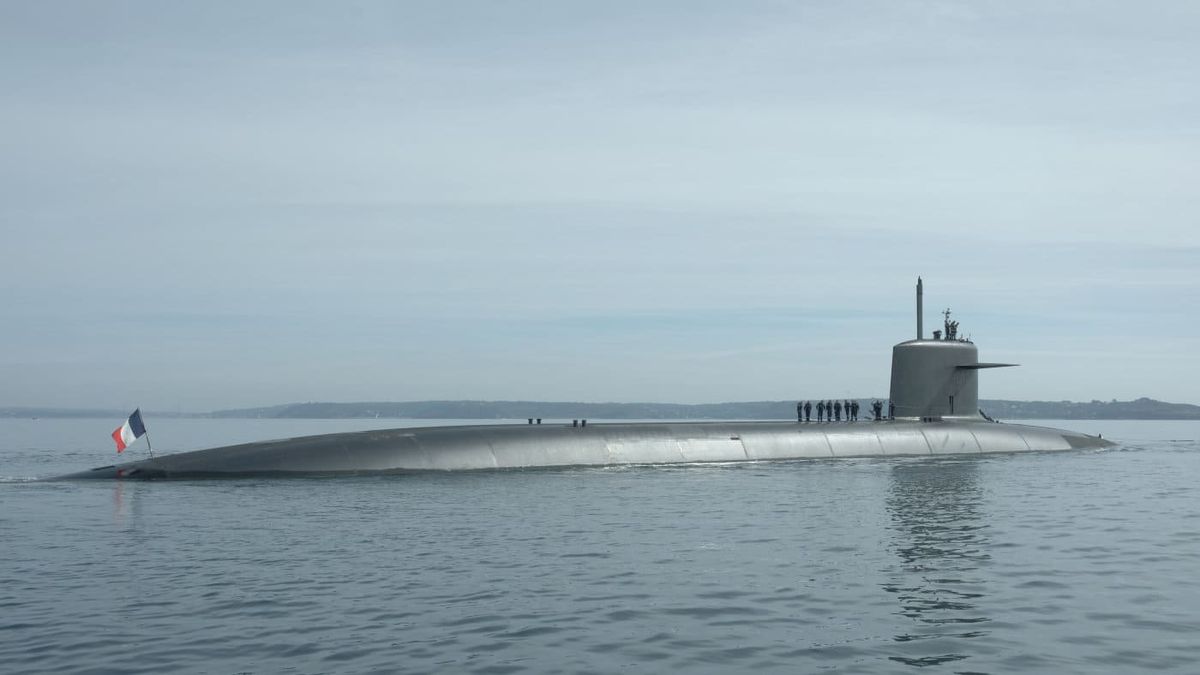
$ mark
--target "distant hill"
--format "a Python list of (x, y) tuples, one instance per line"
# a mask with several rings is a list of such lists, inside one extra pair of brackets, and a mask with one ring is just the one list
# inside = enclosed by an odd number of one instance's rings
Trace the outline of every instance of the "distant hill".
[(1019, 401), (997, 400), (981, 401), (981, 408), (994, 418), (1026, 419), (1172, 419), (1191, 420), (1200, 419), (1200, 406), (1188, 404), (1162, 402), (1148, 398), (1141, 398), (1131, 401), (1113, 401), (1104, 402), (1096, 400), (1088, 402), (1052, 401)]
[(0, 407), (0, 418), (118, 418), (123, 419), (130, 414), (132, 410), (122, 411), (99, 409), (56, 408), (42, 407)]
[(748, 402), (705, 404), (547, 402), (529, 401), (414, 401), (410, 402), (300, 403), (258, 408), (214, 411), (212, 417), (259, 418), (374, 418), (447, 419), (519, 419), (531, 417), (550, 419), (577, 418), (608, 419), (764, 419), (787, 418), (795, 415), (795, 402)]
[[(792, 419), (795, 414), (795, 401), (732, 402), (708, 404), (634, 403), (542, 402), (534, 401), (414, 401), (410, 402), (300, 403), (258, 408), (214, 411), (212, 417), (241, 418), (321, 418), (328, 419), (361, 418), (458, 419), (519, 419), (531, 417), (550, 419), (588, 418), (593, 419)], [(980, 407), (995, 419), (1200, 419), (1200, 406), (1156, 401), (1148, 397), (1126, 402), (1113, 401), (1069, 402), (983, 400)], [(866, 416), (871, 399), (860, 399), (865, 405), (861, 416)]]
[[(317, 419), (398, 418), (417, 419), (524, 419), (530, 417), (549, 419), (793, 419), (796, 401), (733, 402), (706, 404), (550, 402), (538, 401), (460, 401), (365, 402), (343, 403), (315, 402), (286, 404), (267, 407), (220, 410), (209, 413), (143, 411), (147, 417)], [(994, 419), (1089, 419), (1200, 420), (1200, 406), (1140, 398), (1133, 401), (1092, 402), (983, 400), (980, 407)], [(74, 409), (39, 407), (0, 407), (0, 418), (104, 418), (119, 420), (129, 414), (130, 410)], [(865, 404), (860, 416), (867, 417), (871, 398), (859, 398)]]
[[(0, 419), (7, 418), (33, 419), (46, 418), (73, 418), (77, 419), (98, 418), (122, 420), (132, 413), (132, 409), (55, 408), (51, 407), (0, 407)], [(174, 411), (169, 412), (148, 410), (143, 410), (143, 415), (149, 417), (172, 418), (206, 418), (215, 416), (210, 413), (194, 413)]]

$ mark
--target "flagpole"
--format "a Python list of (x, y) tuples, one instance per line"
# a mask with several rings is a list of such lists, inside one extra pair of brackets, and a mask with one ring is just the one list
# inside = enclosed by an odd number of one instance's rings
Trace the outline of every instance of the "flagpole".
[(144, 434), (147, 441), (147, 446), (151, 457), (154, 457), (153, 453), (149, 435), (147, 429)]

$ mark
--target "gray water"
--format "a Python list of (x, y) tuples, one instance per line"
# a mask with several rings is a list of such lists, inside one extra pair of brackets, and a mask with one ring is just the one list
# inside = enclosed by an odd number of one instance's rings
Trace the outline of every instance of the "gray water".
[[(30, 482), (26, 479), (113, 463), (108, 420), (0, 420), (0, 670), (7, 672), (470, 672), (483, 673), (598, 672), (1124, 673), (1166, 670), (1200, 672), (1200, 507), (1194, 487), (1200, 472), (1200, 422), (1039, 422), (1119, 439), (1121, 447), (1103, 451), (927, 459), (839, 460), (673, 467), (549, 470), (360, 478), (162, 482)], [(146, 420), (159, 451), (312, 433), (397, 425), (396, 420)]]

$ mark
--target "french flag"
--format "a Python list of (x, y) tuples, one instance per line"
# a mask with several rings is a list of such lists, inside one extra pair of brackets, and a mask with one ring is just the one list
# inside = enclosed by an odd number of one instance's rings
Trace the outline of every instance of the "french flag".
[(145, 435), (146, 431), (141, 417), (139, 408), (132, 413), (123, 425), (112, 433), (112, 437), (116, 443), (117, 453), (120, 453), (139, 438)]

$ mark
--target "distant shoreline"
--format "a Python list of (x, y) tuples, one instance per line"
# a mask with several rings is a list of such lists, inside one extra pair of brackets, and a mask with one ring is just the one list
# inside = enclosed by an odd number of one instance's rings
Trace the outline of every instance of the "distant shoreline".
[[(794, 419), (796, 401), (770, 401), (703, 404), (550, 402), (539, 401), (459, 401), (366, 402), (341, 403), (321, 402), (297, 403), (255, 408), (245, 408), (196, 413), (146, 410), (146, 416), (169, 418), (235, 419), (524, 419), (531, 417), (550, 419), (588, 418), (595, 419), (695, 420), (712, 419)], [(1120, 420), (1200, 420), (1200, 406), (1141, 398), (1131, 401), (1093, 402), (982, 400), (979, 407), (991, 417), (1001, 419)], [(130, 412), (126, 410), (32, 407), (0, 407), (0, 418), (122, 418)], [(854, 399), (871, 402), (871, 397)]]

